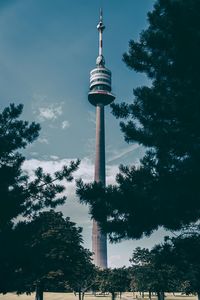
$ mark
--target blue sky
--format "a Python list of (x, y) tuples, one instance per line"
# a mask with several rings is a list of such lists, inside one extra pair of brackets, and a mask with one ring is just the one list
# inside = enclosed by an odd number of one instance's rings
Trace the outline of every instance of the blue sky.
[[(132, 93), (133, 88), (141, 85), (150, 84), (145, 76), (129, 70), (122, 61), (122, 55), (128, 48), (129, 39), (139, 39), (139, 34), (147, 25), (147, 12), (153, 8), (154, 0), (94, 0), (0, 0), (0, 108), (3, 108), (11, 102), (24, 104), (23, 118), (30, 121), (40, 122), (42, 127), (39, 139), (25, 151), (27, 159), (24, 167), (32, 174), (32, 170), (41, 164), (49, 173), (57, 169), (72, 159), (81, 158), (82, 164), (75, 178), (81, 177), (86, 181), (93, 181), (95, 134), (95, 108), (89, 104), (87, 97), (89, 82), (89, 72), (95, 65), (98, 49), (98, 34), (96, 28), (99, 16), (99, 8), (103, 7), (106, 29), (104, 33), (104, 53), (107, 67), (112, 71), (113, 85), (113, 91), (116, 96), (116, 102), (126, 101), (131, 102), (133, 98)], [(125, 143), (119, 127), (119, 121), (114, 118), (107, 106), (106, 111), (106, 147), (108, 183), (113, 183), (119, 164), (136, 164), (145, 151), (137, 144), (129, 145)], [(91, 248), (91, 223), (86, 206), (81, 206), (75, 198), (74, 184), (67, 186), (68, 202), (60, 209), (82, 228), (86, 247)], [(117, 266), (127, 264), (133, 249), (137, 246), (152, 246), (160, 237), (161, 233), (157, 232), (149, 239), (144, 239), (140, 241), (127, 241), (117, 245), (109, 245), (109, 266)]]

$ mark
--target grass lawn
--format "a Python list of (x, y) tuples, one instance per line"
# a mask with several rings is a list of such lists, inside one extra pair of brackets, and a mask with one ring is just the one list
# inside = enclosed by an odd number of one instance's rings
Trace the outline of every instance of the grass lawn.
[[(76, 296), (72, 293), (44, 293), (44, 300), (78, 300), (78, 295)], [(34, 293), (30, 295), (18, 295), (10, 293), (9, 293), (5, 295), (0, 294), (0, 300), (35, 300), (35, 295)], [(84, 298), (84, 300), (109, 300), (110, 298), (109, 296), (105, 297), (100, 296), (96, 297), (92, 296), (93, 295), (86, 294)]]
[[(44, 293), (44, 300), (62, 300), (66, 299), (69, 300), (77, 300), (79, 299), (72, 294), (66, 293)], [(0, 300), (35, 300), (35, 295), (34, 293), (30, 295), (19, 295), (19, 296), (15, 294), (9, 293), (5, 295), (0, 295)]]
[[(72, 293), (44, 293), (44, 300), (78, 300), (78, 296), (74, 296), (74, 294)], [(5, 295), (0, 294), (0, 300), (35, 300), (35, 295), (34, 293), (30, 295), (21, 295), (19, 296), (15, 294), (9, 293)], [(195, 300), (198, 298), (194, 296), (186, 296), (178, 294), (177, 293), (174, 297), (172, 294), (167, 294), (166, 300)], [(110, 300), (111, 298), (110, 296), (102, 297), (104, 296), (99, 296), (95, 297), (90, 294), (86, 294), (84, 300)], [(133, 293), (124, 293), (121, 300), (132, 300), (133, 298)], [(145, 300), (147, 300), (149, 296), (145, 295)], [(138, 297), (140, 296), (138, 296), (137, 300), (139, 300), (143, 299)], [(158, 299), (155, 297), (153, 297), (153, 300)]]

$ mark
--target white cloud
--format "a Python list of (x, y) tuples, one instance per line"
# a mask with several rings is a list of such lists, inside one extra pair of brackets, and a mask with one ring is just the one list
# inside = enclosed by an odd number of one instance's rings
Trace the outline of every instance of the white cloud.
[(61, 125), (61, 128), (64, 129), (71, 127), (70, 126), (70, 125), (69, 121), (65, 120), (64, 120)]
[(56, 102), (54, 101), (46, 95), (33, 94), (33, 99), (32, 106), (33, 112), (36, 116), (39, 122), (50, 121), (48, 120), (54, 121), (60, 116), (63, 114), (63, 108), (64, 102), (62, 101), (58, 101)]
[[(40, 160), (35, 158), (26, 160), (23, 165), (23, 169), (33, 178), (34, 174), (34, 170), (38, 168), (39, 167), (43, 167), (44, 171), (49, 173), (52, 174), (57, 171), (63, 169), (61, 168), (65, 165), (69, 165), (70, 161), (74, 160), (75, 161), (77, 159), (60, 159), (56, 156), (52, 155), (50, 160)], [(85, 183), (93, 182), (94, 178), (94, 164), (89, 158), (85, 158), (81, 160), (81, 163), (78, 169), (74, 174), (74, 178), (77, 179), (82, 178)], [(117, 174), (118, 170), (118, 166), (116, 165), (108, 165), (107, 168), (107, 184), (114, 184), (115, 180), (115, 175)], [(75, 196), (75, 181), (71, 182), (73, 183), (62, 182), (66, 187), (66, 192), (68, 196), (73, 197)]]
[(45, 144), (49, 144), (49, 142), (47, 138), (43, 137), (39, 137), (37, 141), (40, 143)]
[(60, 158), (58, 156), (54, 155), (50, 155), (50, 158), (54, 160), (58, 160)]
[(49, 104), (51, 105), (40, 107), (38, 109), (38, 118), (40, 122), (42, 122), (46, 120), (50, 120), (54, 121), (55, 120), (60, 116), (61, 116), (63, 112), (62, 109), (62, 104)]

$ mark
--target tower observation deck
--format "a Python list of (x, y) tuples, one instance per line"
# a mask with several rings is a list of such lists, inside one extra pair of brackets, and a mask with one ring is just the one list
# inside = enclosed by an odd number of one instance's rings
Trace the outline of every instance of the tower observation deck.
[[(105, 131), (104, 106), (108, 105), (114, 101), (115, 97), (112, 93), (111, 82), (111, 71), (105, 67), (105, 60), (103, 54), (103, 32), (105, 28), (103, 23), (103, 19), (102, 10), (100, 12), (100, 19), (97, 27), (99, 34), (99, 52), (98, 56), (96, 60), (96, 66), (90, 73), (90, 89), (88, 95), (88, 99), (90, 103), (96, 107), (96, 148), (95, 165), (95, 169), (94, 182), (101, 182), (105, 186), (106, 182), (105, 165)], [(93, 258), (95, 265), (101, 268), (107, 268), (107, 239), (106, 235), (101, 232), (98, 222), (93, 219), (92, 240), (92, 250), (94, 254)]]

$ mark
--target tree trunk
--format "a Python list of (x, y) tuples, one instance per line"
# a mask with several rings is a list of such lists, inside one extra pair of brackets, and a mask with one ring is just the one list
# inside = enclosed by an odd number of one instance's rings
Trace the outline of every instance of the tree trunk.
[(112, 297), (112, 300), (115, 300), (115, 292), (113, 292), (111, 293)]
[(36, 287), (36, 291), (35, 300), (43, 300), (43, 288), (41, 284), (38, 284)]
[(84, 300), (84, 297), (85, 293), (83, 291), (82, 293), (82, 300)]
[(81, 298), (81, 291), (79, 291), (79, 300), (83, 300)]
[(197, 294), (197, 300), (200, 300), (200, 291), (198, 291)]
[(151, 300), (151, 299), (152, 294), (150, 290), (149, 292), (149, 300)]
[(142, 298), (144, 298), (144, 292), (142, 292)]
[(158, 300), (164, 300), (165, 298), (164, 292), (162, 291), (158, 292), (157, 291)]

